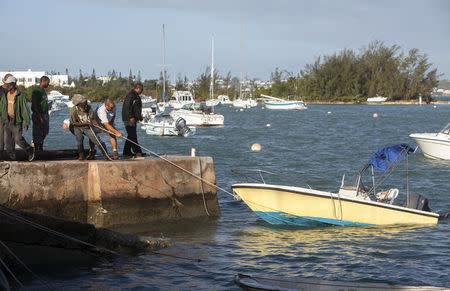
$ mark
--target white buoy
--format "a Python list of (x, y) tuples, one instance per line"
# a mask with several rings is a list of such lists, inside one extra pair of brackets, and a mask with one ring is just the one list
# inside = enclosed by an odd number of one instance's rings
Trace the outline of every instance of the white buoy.
[(266, 108), (264, 106), (260, 109), (264, 110)]
[(243, 108), (241, 108), (240, 111), (243, 111)]
[(330, 111), (326, 112), (329, 114), (332, 114), (332, 112)]
[(271, 124), (269, 123), (265, 125), (267, 126), (265, 127), (271, 127)]
[(373, 116), (373, 118), (378, 118), (380, 116), (376, 113), (374, 113)]
[(254, 152), (260, 152), (262, 148), (260, 144), (258, 143), (254, 143), (253, 145), (252, 143), (251, 150)]
[(432, 107), (437, 108), (437, 106), (435, 105)]

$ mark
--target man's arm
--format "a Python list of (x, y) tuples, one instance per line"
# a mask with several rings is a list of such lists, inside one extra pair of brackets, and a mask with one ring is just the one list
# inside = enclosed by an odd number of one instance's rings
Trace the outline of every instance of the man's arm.
[(104, 122), (103, 124), (107, 130), (111, 133), (113, 133), (119, 137), (123, 137), (123, 135), (117, 130), (108, 122)]

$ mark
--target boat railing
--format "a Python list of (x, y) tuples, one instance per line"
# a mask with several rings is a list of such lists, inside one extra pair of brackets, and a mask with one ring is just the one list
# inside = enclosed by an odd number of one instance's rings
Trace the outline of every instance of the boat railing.
[(289, 181), (293, 186), (304, 185), (308, 186), (308, 188), (312, 189), (310, 185), (306, 183), (292, 177), (287, 174), (281, 174), (275, 173), (265, 170), (260, 169), (244, 168), (238, 168), (230, 170), (232, 173), (238, 176), (245, 178), (247, 182), (256, 182), (266, 184), (266, 181), (273, 180), (275, 176), (277, 184), (281, 181)]

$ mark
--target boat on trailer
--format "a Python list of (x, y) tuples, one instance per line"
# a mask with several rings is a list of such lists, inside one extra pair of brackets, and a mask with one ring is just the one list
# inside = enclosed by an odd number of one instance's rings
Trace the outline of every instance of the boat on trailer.
[(450, 123), (448, 123), (440, 132), (436, 133), (415, 133), (410, 135), (411, 138), (415, 140), (426, 157), (436, 159), (450, 160)]
[[(259, 172), (263, 183), (239, 183), (232, 185), (233, 191), (258, 215), (268, 223), (278, 225), (309, 226), (324, 226), (328, 225), (349, 226), (404, 224), (417, 224), (434, 225), (438, 222), (439, 214), (430, 211), (427, 199), (420, 195), (407, 193), (406, 205), (400, 206), (392, 204), (399, 194), (399, 190), (394, 188), (378, 192), (375, 190), (381, 188), (381, 183), (388, 177), (401, 161), (405, 160), (414, 150), (406, 144), (383, 147), (372, 155), (370, 160), (357, 175), (355, 181), (349, 185), (345, 185), (345, 176), (344, 174), (339, 192), (335, 193), (294, 186), (289, 186), (273, 184), (266, 184), (261, 172)], [(367, 190), (362, 183), (361, 176), (371, 167), (373, 185), (371, 189)], [(378, 181), (375, 183), (374, 168), (383, 171)]]

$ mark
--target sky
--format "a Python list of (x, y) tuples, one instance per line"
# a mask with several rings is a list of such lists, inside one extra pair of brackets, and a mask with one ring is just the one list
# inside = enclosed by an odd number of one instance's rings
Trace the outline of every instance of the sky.
[(0, 16), (3, 23), (0, 28), (0, 71), (19, 70), (53, 71), (64, 73), (67, 68), (71, 76), (77, 76), (80, 70), (85, 74), (91, 74), (94, 67), (97, 77), (113, 70), (128, 76), (130, 68), (135, 75), (139, 70), (144, 79), (158, 78), (161, 70), (162, 56), (162, 25), (165, 24), (167, 72), (172, 82), (180, 74), (192, 80), (197, 77), (211, 65), (211, 37), (215, 38), (214, 65), (221, 76), (229, 72), (234, 76), (239, 76), (241, 64), (243, 73), (247, 78), (268, 80), (275, 67), (296, 74), (319, 56), (334, 54), (346, 48), (358, 51), (377, 39), (389, 46), (398, 44), (405, 53), (414, 47), (427, 55), (444, 79), (450, 79), (450, 1), (424, 0), (355, 1), (247, 0), (158, 0), (0, 0)]

